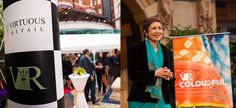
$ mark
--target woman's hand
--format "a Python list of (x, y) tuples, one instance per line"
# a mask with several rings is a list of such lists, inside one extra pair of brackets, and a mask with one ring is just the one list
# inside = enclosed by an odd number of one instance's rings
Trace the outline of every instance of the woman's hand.
[(94, 77), (92, 76), (90, 76), (90, 81), (94, 81)]
[(173, 78), (174, 76), (172, 72), (170, 71), (171, 70), (166, 67), (163, 68), (160, 68), (155, 71), (155, 76), (161, 78), (165, 78), (163, 79), (169, 80)]
[(103, 66), (100, 62), (99, 64), (95, 66), (95, 68), (100, 69), (104, 68), (103, 67)]

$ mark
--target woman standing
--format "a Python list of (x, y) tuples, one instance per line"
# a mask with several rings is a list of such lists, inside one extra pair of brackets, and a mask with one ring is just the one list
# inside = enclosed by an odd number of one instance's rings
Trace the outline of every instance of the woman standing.
[(70, 56), (68, 55), (63, 55), (62, 63), (63, 73), (63, 77), (65, 78), (66, 82), (66, 84), (65, 84), (68, 89), (72, 90), (73, 88), (72, 82), (71, 81), (68, 76), (73, 73), (73, 66), (71, 61), (70, 60)]
[(163, 35), (163, 28), (160, 21), (157, 17), (151, 17), (146, 19), (143, 25), (144, 34), (146, 38), (144, 42), (142, 42), (136, 46), (131, 49), (131, 53), (129, 57), (129, 78), (133, 83), (130, 91), (128, 100), (129, 104), (129, 108), (171, 108), (171, 99), (174, 103), (174, 74), (169, 70), (172, 70), (172, 61), (169, 53), (165, 47), (159, 42)]
[(105, 71), (105, 60), (104, 56), (102, 52), (100, 52), (99, 55), (98, 59), (96, 60), (96, 64), (95, 69), (96, 67), (96, 72), (98, 85), (99, 94), (101, 91), (101, 86), (103, 89), (102, 93), (105, 94), (106, 90), (106, 87), (104, 82), (102, 82), (102, 76), (106, 74)]
[(119, 70), (120, 72), (118, 65), (119, 67), (119, 61), (118, 63), (117, 57), (115, 53), (115, 50), (113, 49), (108, 52), (108, 56), (106, 62), (106, 63), (109, 67), (109, 84), (112, 84), (116, 77), (118, 77), (120, 73)]

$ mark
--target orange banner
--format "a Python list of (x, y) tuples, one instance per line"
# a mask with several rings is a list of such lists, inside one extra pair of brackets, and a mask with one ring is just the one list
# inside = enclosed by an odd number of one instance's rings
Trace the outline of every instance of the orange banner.
[(175, 83), (176, 105), (178, 108), (193, 107), (193, 108), (198, 107), (207, 107), (216, 108), (220, 107), (225, 108), (233, 108), (232, 99), (232, 89), (231, 84), (232, 86), (230, 67), (229, 47), (228, 36), (222, 35), (216, 36), (195, 36), (179, 38), (175, 38), (173, 41), (174, 61), (174, 68), (176, 80)]

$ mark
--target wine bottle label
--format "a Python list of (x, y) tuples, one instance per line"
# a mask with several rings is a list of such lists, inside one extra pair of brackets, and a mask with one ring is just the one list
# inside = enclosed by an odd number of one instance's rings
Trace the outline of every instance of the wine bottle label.
[(64, 97), (62, 71), (61, 54), (59, 40), (59, 31), (56, 0), (3, 0), (4, 10), (4, 25), (5, 47), (5, 67), (7, 75), (8, 103), (8, 108), (24, 108), (28, 107), (47, 108), (64, 108), (64, 102), (63, 95)]
[(17, 53), (7, 54), (5, 58), (6, 58), (6, 69), (7, 77), (8, 95), (8, 99), (18, 103), (34, 105), (48, 103), (55, 101), (59, 98), (63, 98), (63, 90), (58, 87), (63, 87), (63, 83), (61, 78), (61, 81), (56, 81), (57, 79), (61, 77), (62, 78), (62, 74), (58, 74), (62, 71), (61, 67), (61, 62), (59, 58), (60, 58), (61, 54), (58, 50), (58, 52), (48, 51), (37, 51), (35, 52), (27, 52)]
[(56, 14), (57, 10), (57, 6), (53, 3), (49, 1), (45, 0), (23, 0), (15, 2), (4, 9), (4, 22), (5, 50), (5, 54), (19, 52), (31, 51), (52, 50), (58, 50), (60, 49), (59, 44), (59, 31), (57, 15)]

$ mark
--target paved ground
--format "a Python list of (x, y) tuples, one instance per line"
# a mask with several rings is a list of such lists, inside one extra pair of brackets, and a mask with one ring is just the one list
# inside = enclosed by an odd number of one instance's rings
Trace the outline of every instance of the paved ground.
[[(104, 94), (98, 93), (98, 91), (96, 88), (96, 98), (99, 99), (100, 97), (100, 101), (99, 102), (94, 105), (90, 100), (88, 103), (89, 108), (120, 108), (120, 105), (118, 104), (107, 103), (101, 102), (101, 101), (105, 101), (107, 98), (108, 95), (109, 97), (109, 99), (115, 100), (119, 101), (120, 99), (120, 93), (119, 91), (121, 90), (115, 90), (111, 91), (108, 93), (106, 93), (107, 96), (106, 96), (105, 100), (103, 100), (103, 99), (105, 95), (106, 94)], [(66, 106), (66, 108), (73, 108), (73, 102), (71, 102), (68, 96), (69, 95), (65, 95), (64, 97)], [(107, 91), (108, 92), (108, 88)]]
[(90, 108), (120, 108), (120, 105), (116, 104), (100, 103), (98, 105), (94, 105), (90, 102), (88, 103), (89, 107)]
[[(120, 108), (120, 105), (118, 104), (112, 104), (100, 102), (97, 102), (99, 103), (95, 105), (90, 102), (88, 103), (89, 107), (90, 108)], [(117, 99), (118, 99), (120, 95), (118, 95), (119, 93), (119, 91), (115, 91), (115, 93), (114, 91), (111, 97), (113, 97)], [(104, 95), (98, 94), (97, 92), (96, 97), (101, 98), (101, 101), (103, 99)]]
[[(92, 101), (88, 102), (88, 104), (89, 108), (120, 108), (120, 105), (119, 104), (115, 104), (105, 103), (101, 102), (103, 98), (103, 97), (106, 95), (97, 93), (98, 91), (96, 87), (96, 97), (101, 99), (100, 102), (99, 102), (96, 104), (95, 105), (90, 102)], [(112, 93), (111, 91), (110, 99), (117, 100), (119, 101), (120, 99), (120, 92), (118, 91), (121, 91), (117, 89), (113, 89)], [(68, 100), (70, 100), (68, 96), (66, 96), (64, 97), (65, 101), (65, 105), (67, 101), (67, 104), (65, 108), (72, 108), (74, 107), (70, 105), (74, 105), (70, 103), (72, 102)], [(109, 87), (109, 85), (107, 88), (107, 92)], [(6, 108), (7, 108), (7, 106), (3, 107)]]
[[(100, 102), (98, 102), (98, 104), (95, 104), (95, 105), (90, 102), (92, 101), (88, 102), (88, 104), (89, 108), (120, 108), (120, 105), (118, 104), (112, 104)], [(102, 99), (100, 101), (101, 101), (104, 96), (104, 95), (99, 94), (101, 95), (97, 94), (97, 97)], [(116, 92), (115, 95), (116, 99), (118, 97), (116, 96), (120, 96), (116, 94), (119, 94), (119, 92)], [(64, 108), (68, 108), (70, 107), (66, 107)], [(3, 107), (6, 108), (8, 107)]]

